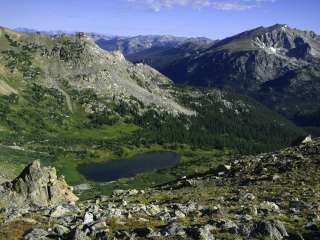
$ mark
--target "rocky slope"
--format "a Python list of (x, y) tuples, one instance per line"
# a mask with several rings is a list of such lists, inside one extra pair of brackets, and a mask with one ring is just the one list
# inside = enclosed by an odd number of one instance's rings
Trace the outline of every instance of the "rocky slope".
[[(268, 239), (275, 240), (288, 239), (292, 240), (297, 239), (318, 239), (320, 235), (319, 221), (319, 173), (318, 168), (320, 152), (320, 140), (307, 138), (301, 145), (276, 152), (252, 156), (244, 156), (232, 157), (209, 171), (200, 175), (188, 176), (174, 182), (142, 191), (132, 190), (115, 190), (112, 196), (99, 196), (94, 199), (73, 204), (65, 204), (42, 207), (30, 206), (26, 209), (4, 207), (0, 214), (2, 224), (0, 228), (0, 237), (10, 239), (111, 239), (233, 239)], [(31, 178), (26, 178), (25, 183), (35, 183)], [(35, 163), (26, 169), (34, 168), (39, 163)], [(38, 174), (42, 174), (43, 169), (39, 169)]]
[(215, 43), (214, 41), (210, 42), (200, 42), (193, 41), (175, 45), (171, 47), (165, 46), (156, 47), (152, 47), (147, 49), (126, 55), (126, 59), (134, 63), (142, 62), (162, 71), (162, 70), (170, 67), (171, 65), (183, 60), (188, 57), (193, 56), (198, 54), (206, 49), (210, 48)]
[[(74, 90), (80, 91), (86, 89), (90, 89), (99, 96), (104, 97), (112, 101), (143, 102), (146, 106), (151, 105), (155, 106), (166, 111), (188, 114), (194, 113), (178, 104), (172, 96), (172, 86), (171, 81), (152, 68), (142, 64), (134, 65), (126, 61), (121, 52), (107, 52), (98, 47), (90, 37), (80, 33), (75, 36), (49, 36), (44, 34), (30, 33), (19, 33), (13, 32), (7, 29), (0, 28), (0, 49), (2, 52), (0, 60), (2, 78), (0, 88), (3, 94), (10, 92), (21, 92), (25, 86), (21, 85), (39, 84), (48, 88), (58, 89), (67, 99), (69, 110), (72, 111), (72, 104), (68, 92)], [(22, 84), (15, 88), (10, 85), (10, 78), (18, 78), (22, 76)]]
[[(189, 55), (167, 64), (158, 64), (160, 58), (165, 59), (171, 55), (163, 52), (158, 55), (137, 55), (132, 59), (136, 62), (147, 62), (172, 79), (177, 83), (217, 87), (248, 94), (255, 97), (265, 104), (297, 122), (301, 119), (307, 124), (306, 115), (311, 115), (319, 111), (319, 105), (313, 103), (319, 103), (320, 75), (319, 63), (320, 59), (320, 38), (316, 33), (291, 28), (286, 25), (278, 24), (270, 27), (260, 27), (237, 35), (220, 41), (212, 46), (199, 52), (195, 51)], [(315, 125), (310, 120), (309, 125)]]

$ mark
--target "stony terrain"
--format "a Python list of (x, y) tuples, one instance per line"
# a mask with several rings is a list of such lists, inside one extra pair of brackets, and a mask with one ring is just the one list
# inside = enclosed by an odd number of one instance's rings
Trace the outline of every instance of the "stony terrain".
[[(275, 240), (288, 239), (292, 240), (299, 239), (316, 239), (320, 238), (319, 219), (319, 183), (320, 139), (307, 138), (302, 144), (276, 152), (250, 156), (233, 157), (202, 175), (187, 176), (176, 181), (157, 187), (140, 191), (136, 190), (115, 190), (111, 196), (98, 196), (94, 199), (72, 203), (65, 203), (64, 198), (54, 204), (45, 206), (36, 202), (19, 208), (3, 205), (0, 216), (2, 222), (0, 230), (0, 238), (11, 239), (127, 239), (266, 239)], [(32, 183), (36, 190), (42, 183), (51, 181), (45, 173), (48, 169), (39, 169), (39, 163), (32, 163), (24, 171), (29, 173), (25, 180), (25, 185)], [(34, 176), (43, 175), (41, 182), (32, 180)], [(52, 192), (52, 198), (60, 192)], [(34, 167), (40, 171), (33, 172)], [(5, 182), (4, 187), (9, 184)]]

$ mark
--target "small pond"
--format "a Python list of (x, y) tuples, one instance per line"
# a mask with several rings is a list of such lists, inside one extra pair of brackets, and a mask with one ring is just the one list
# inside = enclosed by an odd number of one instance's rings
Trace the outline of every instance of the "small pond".
[(132, 177), (139, 173), (147, 172), (151, 171), (167, 169), (171, 168), (177, 165), (180, 159), (179, 153), (171, 152), (151, 152), (153, 153), (148, 153), (137, 155), (127, 159), (113, 160), (97, 163), (81, 164), (78, 168), (79, 172), (83, 175), (89, 180), (100, 182), (107, 182), (116, 180), (122, 178)]

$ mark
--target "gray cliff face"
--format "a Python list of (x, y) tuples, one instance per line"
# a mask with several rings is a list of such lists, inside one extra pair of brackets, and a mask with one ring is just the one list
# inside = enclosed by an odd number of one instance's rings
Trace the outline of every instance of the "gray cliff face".
[(0, 202), (2, 206), (11, 207), (28, 206), (26, 205), (35, 206), (55, 206), (64, 203), (76, 202), (78, 199), (72, 192), (72, 188), (68, 186), (63, 177), (58, 177), (56, 173), (56, 169), (51, 167), (41, 167), (39, 161), (35, 161), (27, 166), (17, 178), (10, 182), (3, 183), (1, 186), (0, 197)]

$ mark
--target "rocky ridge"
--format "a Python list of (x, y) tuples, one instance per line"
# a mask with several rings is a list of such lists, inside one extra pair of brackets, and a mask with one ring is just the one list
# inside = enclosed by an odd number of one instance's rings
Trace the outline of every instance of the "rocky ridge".
[[(238, 87), (238, 90), (254, 90), (259, 89), (261, 84), (279, 78), (289, 71), (298, 71), (310, 67), (316, 68), (320, 55), (320, 44), (319, 37), (313, 32), (309, 32), (291, 28), (283, 24), (278, 24), (270, 27), (260, 27), (225, 39), (218, 42), (211, 47), (199, 53), (188, 57), (172, 65), (169, 69), (162, 71), (165, 72), (177, 82), (185, 82), (197, 85), (206, 85), (222, 87)], [(180, 69), (181, 67), (185, 67), (185, 75), (178, 77), (172, 76), (174, 68)], [(201, 69), (202, 75), (197, 71)]]
[[(145, 106), (152, 106), (161, 110), (172, 112), (176, 114), (182, 113), (187, 115), (194, 114), (191, 110), (185, 108), (179, 104), (173, 96), (172, 82), (157, 71), (146, 65), (140, 64), (135, 65), (128, 62), (120, 52), (108, 52), (103, 50), (97, 46), (92, 38), (85, 34), (79, 33), (74, 36), (66, 36), (62, 35), (54, 36), (38, 33), (17, 33), (1, 27), (0, 32), (0, 38), (3, 43), (1, 46), (2, 53), (0, 59), (1, 67), (6, 72), (1, 72), (4, 79), (9, 79), (13, 77), (23, 77), (23, 85), (12, 91), (18, 93), (23, 90), (28, 83), (39, 84), (47, 88), (53, 88), (59, 90), (65, 97), (68, 103), (68, 107), (72, 112), (72, 103), (69, 92), (74, 91), (91, 90), (100, 97), (109, 99), (109, 101), (123, 101), (129, 104), (138, 104), (142, 102)], [(0, 82), (0, 91), (3, 87), (7, 93), (12, 88), (9, 81), (5, 81), (6, 86)]]

